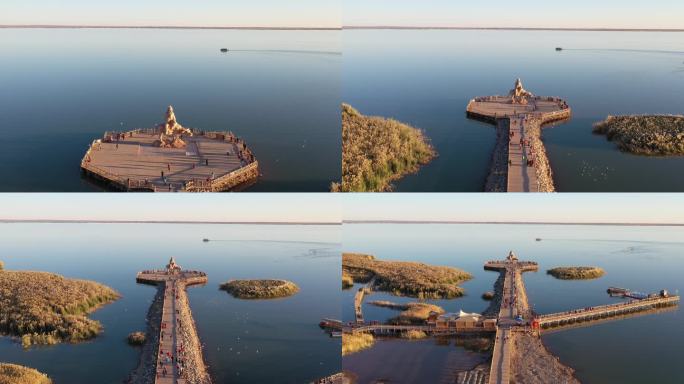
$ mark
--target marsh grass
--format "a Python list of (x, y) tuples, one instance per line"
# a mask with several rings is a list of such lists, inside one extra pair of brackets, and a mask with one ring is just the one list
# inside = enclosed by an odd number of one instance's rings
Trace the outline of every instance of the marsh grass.
[(0, 384), (51, 384), (52, 382), (48, 377), (48, 376), (34, 369), (18, 365), (6, 363), (0, 363)]
[(351, 192), (375, 192), (391, 190), (391, 182), (407, 174), (417, 172), (420, 166), (429, 163), (437, 154), (421, 130), (395, 120), (378, 117), (366, 117), (349, 105), (342, 104), (342, 140), (343, 144), (342, 157), (342, 184), (333, 184), (332, 189), (336, 191)]
[(413, 302), (404, 304), (400, 304), (388, 301), (371, 301), (367, 304), (403, 311), (396, 317), (389, 320), (389, 323), (400, 325), (409, 325), (424, 324), (431, 312), (435, 312), (439, 314), (445, 313), (444, 309), (434, 304)]
[(593, 279), (601, 277), (606, 273), (602, 268), (589, 266), (578, 266), (576, 267), (559, 267), (547, 270), (547, 274), (551, 275), (559, 279), (570, 280), (576, 280)]
[(351, 276), (347, 273), (344, 270), (342, 273), (342, 289), (348, 289), (352, 287), (353, 287), (354, 283), (352, 276)]
[(374, 343), (374, 339), (372, 335), (366, 333), (352, 334), (344, 333), (342, 336), (342, 356), (354, 353), (372, 347)]
[(457, 268), (442, 266), (434, 266), (415, 262), (381, 261), (377, 260), (371, 255), (343, 253), (343, 269), (358, 283), (364, 283), (375, 277), (373, 289), (392, 293), (399, 296), (403, 295), (420, 298), (453, 298), (463, 296), (465, 291), (458, 284), (471, 279), (472, 275)]
[(292, 282), (286, 280), (266, 279), (261, 280), (231, 280), (221, 285), (220, 288), (233, 295), (234, 297), (242, 299), (266, 299), (286, 297), (296, 294), (299, 290), (298, 286)]
[(401, 335), (402, 338), (415, 340), (419, 339), (423, 339), (428, 337), (427, 333), (423, 331), (417, 330), (410, 330), (406, 332), (403, 332)]
[(138, 331), (136, 332), (130, 333), (127, 338), (128, 343), (131, 345), (136, 346), (140, 346), (145, 344), (146, 340), (146, 336), (144, 332)]
[(59, 275), (45, 272), (15, 271), (1, 271), (0, 276), (0, 333), (20, 337), (24, 348), (36, 344), (54, 344), (62, 342), (79, 342), (93, 338), (101, 332), (102, 327), (99, 322), (88, 318), (87, 314), (102, 306), (119, 298), (119, 294), (107, 286), (91, 281), (65, 278)]
[(684, 116), (662, 115), (630, 115), (628, 116), (609, 116), (606, 120), (594, 124), (593, 131), (599, 134), (605, 134), (608, 140), (616, 142), (620, 150), (631, 153), (643, 155), (684, 155)]

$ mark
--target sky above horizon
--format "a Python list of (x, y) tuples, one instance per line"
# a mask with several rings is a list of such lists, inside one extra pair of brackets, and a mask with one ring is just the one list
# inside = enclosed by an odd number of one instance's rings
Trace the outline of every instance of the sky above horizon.
[(331, 204), (327, 194), (277, 194), (273, 193), (213, 194), (165, 194), (67, 193), (27, 194), (13, 193), (0, 194), (0, 220), (94, 220), (117, 221), (208, 221), (235, 222), (301, 222), (338, 223), (341, 217), (340, 204)]
[(313, 27), (338, 28), (342, 25), (349, 26), (482, 27), (604, 28), (653, 29), (684, 29), (684, 3), (680, 0), (655, 0), (648, 2), (637, 0), (576, 0), (569, 2), (530, 0), (490, 0), (485, 2), (442, 0), (213, 0), (192, 1), (172, 0), (122, 0), (109, 2), (82, 0), (3, 0), (0, 25), (85, 25), (120, 26), (289, 27)]
[(216, 27), (220, 26), (241, 27), (309, 27), (340, 28), (341, 0), (298, 0), (294, 1), (272, 0), (204, 0), (200, 1), (166, 0), (128, 0), (106, 1), (78, 0), (3, 0), (0, 25), (70, 25), (143, 26), (193, 26)]
[(342, 212), (344, 220), (447, 221), (459, 221), (490, 222), (494, 221), (517, 222), (618, 223), (653, 223), (684, 224), (684, 194), (639, 194), (589, 193), (525, 194), (443, 193), (399, 194), (349, 194), (345, 196)]
[(336, 223), (343, 220), (459, 221), (558, 222), (671, 223), (684, 224), (684, 194), (613, 194), (609, 193), (583, 194), (564, 193), (556, 194), (487, 194), (477, 193), (435, 194), (380, 193), (324, 194), (286, 193), (200, 194), (112, 194), (82, 193), (26, 194), (0, 193), (0, 220), (64, 220), (161, 221), (316, 222)]
[(562, 1), (520, 0), (516, 1), (504, 0), (472, 1), (435, 0), (343, 0), (343, 13), (342, 22), (344, 26), (381, 26), (458, 27), (530, 27), (553, 28), (615, 28), (638, 29), (684, 29), (684, 3), (680, 0), (654, 0), (650, 1), (634, 0), (584, 0)]

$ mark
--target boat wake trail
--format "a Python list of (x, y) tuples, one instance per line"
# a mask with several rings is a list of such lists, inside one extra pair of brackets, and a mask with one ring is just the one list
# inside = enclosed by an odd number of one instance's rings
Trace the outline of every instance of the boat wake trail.
[(597, 52), (610, 52), (633, 53), (660, 54), (679, 55), (684, 55), (684, 51), (663, 50), (643, 49), (621, 49), (599, 48), (563, 48), (563, 51), (574, 51)]
[(329, 51), (302, 50), (260, 50), (239, 49), (235, 50), (230, 50), (229, 52), (257, 53), (272, 54), (301, 54), (318, 55), (322, 55), (341, 56), (342, 54), (341, 52)]

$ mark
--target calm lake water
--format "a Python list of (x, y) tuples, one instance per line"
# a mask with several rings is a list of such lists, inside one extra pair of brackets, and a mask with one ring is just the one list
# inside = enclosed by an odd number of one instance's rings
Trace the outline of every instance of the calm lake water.
[[(1, 191), (95, 191), (101, 189), (80, 178), (80, 161), (90, 143), (108, 130), (125, 130), (153, 126), (163, 120), (167, 105), (173, 105), (180, 124), (206, 130), (230, 130), (246, 140), (259, 160), (263, 177), (249, 191), (327, 191), (331, 181), (340, 179), (341, 170), (341, 140), (339, 112), (341, 57), (338, 31), (146, 30), (131, 29), (0, 29), (2, 57), (0, 64), (0, 135), (3, 145), (0, 161)], [(223, 47), (231, 49), (227, 54), (218, 51)]]
[[(201, 341), (205, 345), (204, 355), (215, 383), (246, 383), (269, 382), (300, 384), (341, 370), (340, 339), (333, 339), (319, 329), (318, 323), (322, 317), (340, 318), (339, 284), (340, 268), (339, 226), (303, 226), (132, 224), (0, 224), (0, 238), (3, 248), (0, 258), (8, 270), (36, 270), (54, 272), (69, 277), (95, 280), (112, 287), (122, 294), (123, 298), (93, 313), (91, 317), (102, 322), (105, 332), (90, 342), (23, 349), (16, 339), (0, 336), (0, 361), (26, 365), (47, 373), (57, 383), (121, 383), (138, 363), (139, 350), (127, 345), (126, 336), (132, 331), (145, 329), (145, 317), (155, 292), (155, 287), (136, 284), (135, 275), (138, 270), (164, 266), (172, 255), (183, 268), (207, 271), (209, 280), (208, 285), (188, 288), (189, 299)], [(300, 287), (300, 292), (292, 297), (274, 300), (239, 300), (218, 289), (219, 284), (232, 278), (281, 278), (293, 281)], [(213, 240), (207, 243), (201, 241), (205, 237)]]
[[(549, 313), (619, 301), (605, 294), (608, 286), (619, 286), (643, 292), (653, 292), (664, 288), (676, 294), (684, 289), (680, 273), (684, 268), (684, 227), (561, 226), (545, 225), (439, 225), (344, 224), (343, 229), (344, 251), (374, 254), (378, 259), (415, 261), (458, 267), (474, 275), (473, 279), (463, 284), (467, 296), (451, 300), (429, 300), (450, 311), (482, 312), (489, 304), (480, 298), (483, 291), (492, 290), (498, 273), (484, 271), (483, 265), (486, 260), (504, 258), (511, 249), (522, 259), (539, 262), (539, 272), (523, 274), (531, 304), (538, 313)], [(555, 332), (541, 337), (546, 346), (566, 364), (575, 369), (577, 377), (584, 383), (682, 383), (684, 375), (679, 368), (684, 335), (681, 325), (684, 320), (684, 311), (678, 310), (632, 318), (587, 327)], [(390, 342), (382, 341), (374, 348), (344, 359), (343, 367), (371, 380), (374, 370), (385, 379), (396, 380), (418, 374), (424, 379), (414, 382), (439, 382), (449, 370), (477, 365), (478, 355), (460, 347), (439, 345), (433, 340), (416, 342), (395, 340)], [(588, 281), (560, 281), (544, 273), (547, 269), (564, 265), (594, 265), (606, 269), (605, 277)], [(364, 305), (365, 320), (386, 320), (397, 315), (397, 311)], [(353, 320), (353, 290), (345, 290), (343, 294), (343, 320)], [(381, 293), (375, 293), (367, 300), (416, 301)], [(415, 364), (405, 363), (410, 354), (425, 354), (414, 357)]]
[[(467, 104), (472, 97), (508, 93), (517, 77), (521, 77), (526, 88), (535, 94), (563, 97), (573, 109), (572, 121), (545, 130), (543, 135), (558, 191), (684, 191), (684, 178), (676, 177), (684, 168), (684, 157), (645, 157), (622, 153), (602, 136), (592, 135), (592, 124), (611, 114), (684, 114), (684, 33), (521, 31), (447, 31), (345, 30), (343, 34), (343, 100), (365, 114), (392, 117), (425, 130), (440, 155), (430, 165), (396, 183), (396, 191), (482, 191), (495, 139), (494, 127), (467, 119), (464, 112)], [(564, 47), (563, 52), (556, 52), (554, 47)]]

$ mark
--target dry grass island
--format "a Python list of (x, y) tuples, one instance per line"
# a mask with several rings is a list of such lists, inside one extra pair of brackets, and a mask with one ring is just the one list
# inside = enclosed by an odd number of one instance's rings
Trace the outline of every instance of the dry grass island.
[(421, 298), (453, 298), (463, 296), (465, 291), (458, 284), (471, 279), (472, 275), (457, 268), (442, 266), (434, 266), (416, 262), (386, 261), (376, 260), (374, 256), (370, 255), (351, 253), (343, 253), (343, 270), (353, 278), (354, 282), (363, 283), (373, 280), (373, 290), (386, 291), (399, 296), (403, 295)]
[(342, 273), (342, 289), (348, 289), (352, 287), (353, 287), (354, 283), (353, 279), (349, 274), (344, 271)]
[(65, 278), (56, 274), (44, 272), (0, 270), (0, 333), (20, 337), (23, 345), (27, 347), (34, 344), (54, 344), (62, 342), (78, 342), (94, 338), (103, 328), (99, 322), (88, 318), (87, 314), (119, 298), (119, 294), (107, 286), (91, 281)]
[(0, 363), (0, 384), (51, 384), (52, 382), (48, 376), (34, 369), (18, 365), (5, 363)]
[(605, 273), (605, 272), (602, 268), (590, 266), (578, 266), (574, 267), (558, 267), (548, 270), (547, 274), (554, 276), (556, 278), (566, 280), (579, 280), (594, 279), (602, 277)]
[(372, 335), (367, 333), (359, 333), (355, 334), (349, 333), (344, 333), (342, 336), (342, 356), (354, 353), (372, 347), (374, 343), (374, 339)]
[(375, 192), (391, 190), (391, 182), (400, 178), (404, 175), (417, 172), (420, 166), (428, 163), (437, 155), (424, 133), (418, 129), (392, 119), (364, 116), (349, 105), (342, 104), (343, 163), (342, 184), (333, 183), (332, 191), (353, 192)]
[(145, 344), (146, 340), (146, 336), (145, 332), (137, 331), (136, 332), (130, 333), (127, 338), (127, 340), (130, 345), (136, 346), (140, 346)]
[(286, 280), (268, 279), (262, 280), (231, 280), (221, 285), (221, 289), (226, 291), (237, 298), (244, 299), (267, 299), (287, 297), (295, 294), (299, 291), (299, 287), (292, 282)]
[(441, 314), (445, 313), (444, 309), (436, 305), (426, 303), (412, 302), (404, 304), (400, 304), (388, 301), (371, 301), (367, 304), (403, 311), (396, 317), (389, 320), (389, 324), (406, 325), (423, 325), (433, 311), (434, 312)]
[(616, 142), (620, 150), (634, 154), (659, 156), (668, 155), (684, 155), (684, 116), (664, 115), (631, 115), (627, 116), (609, 116), (606, 120), (594, 124), (593, 131), (599, 134), (605, 134), (608, 140)]

